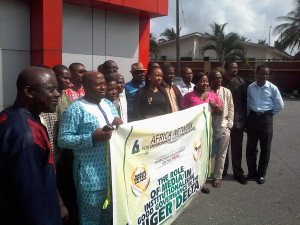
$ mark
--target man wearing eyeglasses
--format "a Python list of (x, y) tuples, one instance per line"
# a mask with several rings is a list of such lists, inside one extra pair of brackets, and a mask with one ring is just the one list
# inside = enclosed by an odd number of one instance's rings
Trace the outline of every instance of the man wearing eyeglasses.
[(115, 62), (112, 60), (108, 60), (106, 61), (102, 64), (102, 66), (101, 71), (97, 70), (100, 72), (102, 72), (105, 77), (111, 74), (112, 73), (118, 73), (118, 69), (119, 69), (116, 63), (117, 62)]
[(85, 93), (82, 84), (82, 77), (86, 70), (84, 65), (80, 63), (72, 63), (69, 67), (71, 73), (71, 77), (69, 87), (68, 89), (64, 91), (66, 95), (70, 98), (72, 102), (81, 97), (85, 95)]

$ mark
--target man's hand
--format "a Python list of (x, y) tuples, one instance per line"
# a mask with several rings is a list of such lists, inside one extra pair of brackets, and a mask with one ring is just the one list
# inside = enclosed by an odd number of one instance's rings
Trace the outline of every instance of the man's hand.
[(93, 140), (97, 142), (102, 142), (106, 141), (110, 139), (113, 131), (112, 130), (110, 131), (103, 131), (102, 128), (99, 128), (93, 132), (92, 135)]
[(63, 205), (61, 207), (60, 205), (60, 210), (62, 222), (65, 223), (69, 220), (68, 219), (69, 213), (67, 208)]
[(119, 126), (119, 125), (123, 124), (123, 122), (121, 118), (115, 118), (112, 123), (112, 125), (115, 125), (116, 127), (117, 130)]

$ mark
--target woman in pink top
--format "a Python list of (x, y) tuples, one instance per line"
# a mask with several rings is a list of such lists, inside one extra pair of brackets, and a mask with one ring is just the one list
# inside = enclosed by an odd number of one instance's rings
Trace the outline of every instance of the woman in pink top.
[[(211, 107), (211, 109), (212, 113), (216, 113), (217, 115), (221, 115), (222, 113), (222, 104), (217, 95), (213, 92), (212, 92), (208, 89), (209, 85), (208, 78), (205, 74), (201, 73), (198, 73), (193, 76), (192, 83), (196, 85), (195, 86), (193, 91), (186, 94), (183, 98), (181, 104), (183, 108), (188, 108), (205, 103), (208, 103)], [(200, 191), (207, 194), (211, 193), (206, 185), (204, 185)]]
[(192, 83), (195, 84), (194, 91), (187, 93), (183, 98), (181, 103), (183, 108), (188, 108), (205, 103), (209, 103), (211, 107), (212, 112), (213, 112), (219, 115), (222, 113), (222, 104), (217, 95), (213, 92), (209, 91), (208, 87), (209, 87), (208, 77), (204, 74), (202, 73), (198, 73), (193, 76)]

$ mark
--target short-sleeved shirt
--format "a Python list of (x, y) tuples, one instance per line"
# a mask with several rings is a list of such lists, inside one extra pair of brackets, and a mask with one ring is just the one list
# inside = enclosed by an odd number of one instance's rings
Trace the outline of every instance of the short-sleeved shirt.
[[(220, 106), (222, 106), (222, 104), (218, 97), (215, 93), (211, 92), (208, 93), (208, 95), (207, 99), (203, 100), (200, 99), (195, 93), (195, 91), (194, 91), (187, 93), (183, 98), (181, 103), (183, 108), (188, 108), (205, 103), (208, 103), (210, 99)], [(213, 109), (212, 110), (213, 112)]]
[(188, 93), (193, 91), (194, 90), (194, 86), (196, 86), (192, 83), (191, 82), (188, 86), (183, 80), (180, 80), (176, 85), (180, 91), (182, 95), (183, 96)]
[(85, 94), (84, 88), (82, 87), (78, 89), (76, 89), (76, 88), (71, 82), (69, 85), (69, 88), (63, 91), (71, 100), (72, 102), (79, 98), (84, 96)]
[(133, 109), (133, 100), (136, 93), (139, 89), (145, 86), (144, 82), (140, 85), (138, 85), (134, 82), (132, 80), (128, 82), (125, 85), (125, 90), (127, 102), (127, 109), (128, 111), (132, 111)]

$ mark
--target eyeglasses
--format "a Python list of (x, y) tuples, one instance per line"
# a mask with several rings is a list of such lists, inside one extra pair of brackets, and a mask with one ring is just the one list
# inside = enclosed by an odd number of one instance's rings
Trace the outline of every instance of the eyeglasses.
[(82, 74), (83, 73), (87, 72), (87, 70), (83, 69), (79, 70), (73, 70), (71, 71), (76, 71)]
[(104, 68), (110, 69), (114, 69), (118, 70), (120, 68), (116, 66), (107, 66)]

